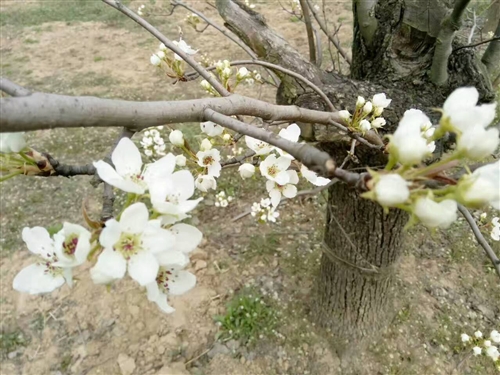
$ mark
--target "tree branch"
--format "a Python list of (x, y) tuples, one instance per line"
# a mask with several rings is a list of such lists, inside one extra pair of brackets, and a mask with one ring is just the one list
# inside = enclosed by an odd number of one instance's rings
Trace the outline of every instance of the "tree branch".
[(360, 33), (364, 42), (367, 46), (371, 46), (376, 31), (378, 28), (378, 21), (375, 15), (375, 7), (377, 3), (377, 0), (360, 0), (355, 2), (356, 6), (356, 17), (358, 21)]
[(486, 67), (489, 73), (492, 83), (500, 76), (500, 19), (495, 32), (494, 38), (491, 39), (491, 42), (484, 53), (481, 60)]
[(478, 227), (474, 219), (470, 213), (465, 207), (458, 203), (458, 209), (464, 217), (470, 226), (478, 242), (483, 248), (485, 250), (486, 254), (493, 264), (493, 265), (498, 276), (500, 277), (500, 261), (488, 243), (485, 239)]
[(457, 0), (451, 15), (444, 19), (436, 41), (435, 49), (430, 74), (430, 78), (433, 83), (439, 86), (444, 85), (448, 79), (448, 70), (447, 72), (449, 56), (452, 54), (452, 43), (456, 33), (461, 28), (461, 19), (466, 8), (470, 1), (471, 0)]
[(49, 153), (43, 153), (56, 173), (54, 176), (70, 177), (78, 175), (93, 175), (97, 172), (93, 164), (88, 164), (80, 166), (68, 165), (60, 164), (60, 162), (52, 157)]
[(312, 63), (317, 65), (316, 50), (314, 33), (312, 27), (311, 19), (307, 2), (307, 0), (300, 0), (300, 4), (302, 11), (308, 39), (309, 51), (309, 58)]
[[(258, 65), (266, 67), (277, 70), (295, 78), (304, 83), (315, 91), (325, 102), (332, 112), (335, 112), (336, 110), (333, 104), (326, 95), (319, 87), (309, 80), (301, 75), (290, 70), (282, 67), (278, 65), (259, 60), (239, 60), (235, 61), (231, 61), (231, 65)], [(187, 74), (190, 78), (198, 76), (194, 71), (195, 75), (191, 74)], [(215, 69), (215, 67), (210, 67), (206, 70), (211, 70)]]
[(0, 77), (0, 91), (2, 91), (8, 94), (13, 97), (20, 97), (27, 96), (31, 95), (31, 92), (27, 89), (19, 85), (18, 85), (4, 77)]
[(326, 25), (316, 12), (314, 8), (310, 4), (309, 0), (306, 0), (308, 4), (308, 6), (321, 29), (325, 34), (328, 38), (334, 45), (346, 62), (350, 65), (351, 63), (351, 59), (346, 52), (342, 47), (339, 40), (336, 36), (336, 32), (332, 35), (329, 34), (328, 30)]
[(306, 109), (295, 106), (286, 106), (274, 105), (263, 101), (234, 94), (229, 97), (222, 97), (179, 101), (137, 102), (120, 100), (102, 99), (94, 97), (76, 97), (61, 95), (41, 93), (35, 93), (25, 97), (9, 97), (0, 99), (0, 132), (30, 131), (43, 129), (85, 127), (125, 127), (138, 131), (150, 127), (174, 123), (195, 122), (205, 121), (204, 112), (205, 108), (211, 108), (222, 114), (229, 116), (244, 115), (260, 117), (266, 120), (281, 120), (328, 125), (343, 123), (337, 112), (324, 112)]
[(183, 59), (188, 64), (213, 86), (216, 91), (222, 96), (228, 96), (232, 94), (224, 88), (222, 84), (218, 81), (205, 69), (190, 56), (185, 53), (157, 29), (125, 6), (118, 0), (100, 0), (118, 10), (133, 20), (154, 36), (168, 48), (173, 51)]

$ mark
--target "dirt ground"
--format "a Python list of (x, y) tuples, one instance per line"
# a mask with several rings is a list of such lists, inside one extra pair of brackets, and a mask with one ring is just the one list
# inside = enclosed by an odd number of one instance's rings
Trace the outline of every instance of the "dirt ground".
[[(325, 340), (326, 332), (318, 332), (308, 318), (310, 290), (319, 261), (323, 219), (324, 196), (293, 200), (280, 207), (280, 221), (273, 225), (259, 225), (249, 216), (228, 225), (231, 219), (265, 196), (263, 181), (243, 184), (235, 172), (231, 171), (220, 179), (218, 191), (223, 190), (237, 198), (226, 209), (213, 206), (214, 194), (209, 194), (191, 218), (204, 234), (203, 242), (193, 255), (191, 269), (198, 277), (197, 286), (189, 293), (171, 300), (177, 312), (166, 316), (147, 300), (145, 291), (128, 279), (117, 282), (108, 290), (91, 282), (87, 268), (78, 269), (76, 285), (71, 289), (65, 286), (46, 296), (29, 296), (12, 291), (12, 280), (18, 271), (33, 261), (20, 238), (21, 227), (53, 224), (63, 221), (82, 222), (80, 209), (83, 199), (93, 216), (99, 214), (101, 189), (92, 189), (87, 177), (63, 178), (13, 178), (1, 184), (0, 235), (0, 318), (1, 375), (119, 374), (126, 375), (209, 375), (340, 374), (338, 359), (329, 350)], [(394, 322), (360, 359), (369, 374), (495, 374), (495, 370), (485, 358), (473, 358), (460, 345), (460, 333), (479, 329), (485, 332), (500, 326), (500, 283), (463, 222), (459, 221), (449, 231), (433, 235), (419, 227), (407, 234), (408, 247), (400, 265)], [(39, 91), (138, 100), (186, 99), (204, 96), (197, 81), (174, 85), (149, 64), (149, 56), (159, 45), (151, 36), (118, 15), (102, 12), (100, 2), (2, 1), (0, 5), (1, 29), (0, 41), (1, 75)], [(73, 129), (35, 132), (27, 136), (30, 145), (68, 163), (82, 164), (104, 157), (117, 134), (116, 130)], [(226, 314), (226, 305), (243, 293), (259, 295), (278, 318), (274, 336), (257, 337), (254, 343), (245, 345), (237, 340), (218, 340), (219, 327), (213, 317)], [(174, 40), (181, 25), (186, 41), (213, 59), (243, 59), (245, 53), (210, 27), (203, 33), (197, 33), (183, 22), (187, 12), (179, 9), (171, 17), (157, 6), (148, 19)], [(306, 35), (300, 22), (294, 22), (277, 1), (256, 1), (256, 9), (300, 51), (307, 54)], [(351, 36), (351, 5), (347, 2), (338, 3), (328, 2), (326, 8), (334, 10), (335, 22), (345, 24), (338, 33), (343, 45), (349, 48)], [(241, 89), (241, 93), (273, 101), (275, 93), (270, 87), (255, 86)], [(187, 2), (221, 24), (214, 9), (201, 0)], [(324, 44), (324, 68), (332, 66), (325, 39)], [(197, 124), (184, 126), (186, 134), (196, 135)], [(86, 12), (77, 12), (77, 6), (85, 6)], [(131, 8), (136, 9), (140, 2), (132, 2)]]

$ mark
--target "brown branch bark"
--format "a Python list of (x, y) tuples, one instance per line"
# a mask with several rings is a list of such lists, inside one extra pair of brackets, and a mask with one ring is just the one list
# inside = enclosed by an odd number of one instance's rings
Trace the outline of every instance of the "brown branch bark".
[(317, 65), (316, 50), (315, 39), (310, 16), (307, 0), (300, 0), (301, 7), (307, 34), (308, 39), (309, 51), (309, 56), (310, 60), (313, 64)]

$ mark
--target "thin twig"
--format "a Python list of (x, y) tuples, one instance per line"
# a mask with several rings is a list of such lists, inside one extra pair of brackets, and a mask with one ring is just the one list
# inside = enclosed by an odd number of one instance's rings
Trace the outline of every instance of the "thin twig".
[(129, 9), (118, 0), (100, 0), (118, 10), (130, 18), (141, 26), (160, 41), (168, 48), (177, 54), (206, 80), (207, 80), (221, 96), (228, 96), (232, 94), (205, 69), (192, 58), (157, 29), (141, 17)]
[(473, 48), (483, 44), (489, 43), (495, 41), (500, 40), (500, 36), (498, 37), (494, 37), (490, 39), (485, 40), (480, 42), (468, 45), (458, 47), (452, 51), (454, 53), (462, 49), (469, 48)]
[(470, 213), (465, 207), (458, 203), (458, 209), (464, 217), (468, 223), (472, 230), (478, 242), (483, 248), (485, 250), (486, 254), (491, 261), (493, 265), (498, 276), (500, 277), (500, 261), (495, 253), (492, 249), (489, 244), (484, 237), (477, 225), (474, 219)]
[(309, 56), (310, 60), (313, 64), (317, 64), (315, 40), (313, 31), (312, 26), (307, 0), (299, 0), (302, 11), (308, 39), (309, 51)]
[(326, 24), (319, 16), (316, 12), (314, 8), (309, 1), (310, 0), (305, 0), (303, 1), (307, 2), (308, 7), (316, 20), (318, 24), (328, 38), (335, 46), (346, 62), (350, 65), (351, 65), (352, 61), (350, 57), (342, 47), (338, 38), (336, 38), (336, 32), (332, 35), (329, 34)]
[(27, 89), (11, 81), (4, 77), (0, 77), (0, 91), (2, 91), (13, 97), (20, 97), (27, 96), (31, 95), (31, 92)]

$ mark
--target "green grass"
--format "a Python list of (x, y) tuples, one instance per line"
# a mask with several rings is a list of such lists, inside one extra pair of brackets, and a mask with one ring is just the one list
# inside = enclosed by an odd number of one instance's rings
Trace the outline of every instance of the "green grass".
[(4, 332), (0, 333), (0, 355), (4, 356), (20, 347), (25, 347), (29, 343), (29, 339), (25, 335), (22, 330), (18, 329), (10, 332)]
[(259, 340), (276, 334), (275, 329), (278, 323), (279, 318), (279, 314), (261, 295), (250, 289), (244, 289), (238, 294), (228, 303), (225, 315), (214, 318), (220, 327), (218, 338), (224, 341), (232, 339), (239, 340), (247, 344), (252, 344)]
[[(69, 23), (94, 21), (95, 22), (103, 22), (112, 26), (120, 26), (123, 24), (134, 24), (130, 20), (118, 11), (105, 4), (100, 1), (78, 0), (70, 0), (68, 1), (44, 1), (39, 5), (11, 7), (0, 14), (0, 27), (10, 26), (11, 27), (18, 27), (37, 26), (47, 22), (65, 21)], [(130, 0), (121, 0), (126, 5), (130, 4)]]

